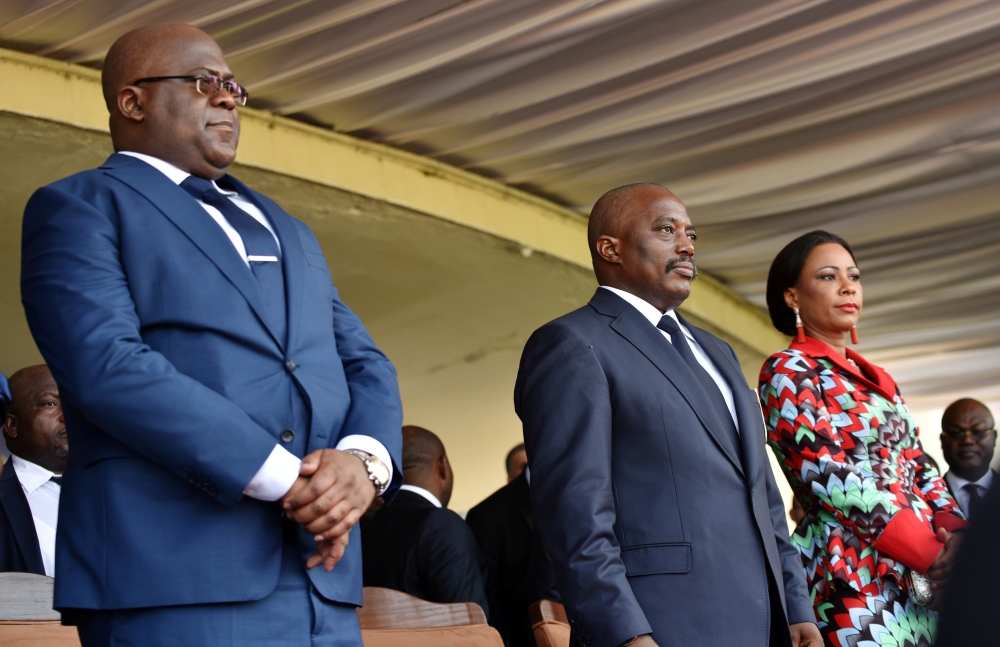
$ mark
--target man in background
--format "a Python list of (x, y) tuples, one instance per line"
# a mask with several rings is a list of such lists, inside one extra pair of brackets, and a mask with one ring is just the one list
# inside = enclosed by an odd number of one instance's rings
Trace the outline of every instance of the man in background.
[(0, 477), (0, 571), (29, 572), (53, 577), (55, 573), (55, 546), (58, 510), (62, 475), (68, 455), (68, 442), (58, 388), (47, 366), (40, 365), (21, 369), (10, 378), (12, 401), (2, 423), (4, 439), (11, 454), (6, 470)]
[(508, 484), (516, 479), (526, 469), (528, 462), (524, 444), (520, 443), (510, 450), (506, 458), (505, 462)]
[[(5, 418), (11, 399), (8, 380), (1, 372), (0, 375), (0, 425)], [(10, 455), (3, 440), (2, 435), (0, 435), (0, 476), (3, 472), (4, 463)]]
[(471, 531), (458, 514), (447, 509), (454, 483), (454, 476), (442, 442), (434, 433), (417, 426), (403, 426), (403, 484), (392, 505), (382, 506), (362, 528), (364, 585), (396, 589), (426, 600), (439, 603), (474, 602), (480, 605), (488, 617), (491, 612), (487, 597), (482, 559)]
[(988, 491), (997, 478), (997, 473), (990, 466), (994, 453), (997, 438), (993, 417), (989, 409), (979, 401), (966, 398), (956, 401), (947, 407), (942, 417), (942, 431), (940, 437), (942, 452), (950, 469), (944, 477), (952, 495), (956, 500), (968, 519), (974, 519)]
[(486, 560), (492, 581), (496, 587), (495, 597), (498, 608), (492, 615), (491, 623), (500, 633), (508, 647), (535, 647), (535, 641), (529, 617), (529, 606), (540, 599), (560, 600), (554, 581), (551, 562), (545, 554), (536, 535), (529, 490), (530, 477), (525, 464), (517, 465), (516, 460), (521, 457), (527, 462), (524, 445), (520, 444), (511, 450), (507, 457), (508, 483), (469, 511), (466, 519)]

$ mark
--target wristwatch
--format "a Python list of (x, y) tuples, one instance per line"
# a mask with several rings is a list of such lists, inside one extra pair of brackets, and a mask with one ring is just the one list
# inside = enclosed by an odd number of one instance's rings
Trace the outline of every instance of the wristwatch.
[(381, 496), (387, 488), (391, 474), (388, 467), (376, 456), (367, 452), (357, 449), (352, 448), (343, 450), (346, 453), (351, 454), (357, 457), (364, 463), (368, 473), (369, 480), (372, 481), (376, 489), (376, 497)]

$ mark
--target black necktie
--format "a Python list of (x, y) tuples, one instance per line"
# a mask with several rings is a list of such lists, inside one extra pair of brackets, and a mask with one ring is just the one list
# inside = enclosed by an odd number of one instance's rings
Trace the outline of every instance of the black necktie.
[(56, 483), (56, 484), (61, 486), (62, 480), (62, 476), (58, 475), (53, 475), (55, 476), (50, 477), (49, 481)]
[(968, 495), (968, 508), (966, 516), (971, 521), (977, 514), (983, 500), (982, 496), (980, 494), (978, 485), (973, 483), (968, 483), (962, 488)]
[(216, 189), (210, 181), (190, 175), (180, 184), (192, 197), (218, 209), (242, 239), (251, 269), (259, 284), (269, 325), (281, 341), (285, 341), (286, 319), (285, 290), (280, 253), (276, 240), (268, 229)]
[(656, 326), (669, 334), (671, 343), (680, 355), (703, 388), (716, 413), (716, 417), (732, 444), (732, 448), (739, 457), (739, 449), (738, 432), (724, 397), (717, 383), (698, 361), (680, 328), (679, 322), (669, 315), (664, 315)]

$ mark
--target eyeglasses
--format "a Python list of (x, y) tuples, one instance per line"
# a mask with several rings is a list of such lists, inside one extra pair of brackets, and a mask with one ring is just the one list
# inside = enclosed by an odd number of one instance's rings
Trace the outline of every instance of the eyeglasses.
[(979, 441), (984, 439), (991, 433), (995, 432), (995, 429), (950, 429), (942, 431), (942, 435), (948, 439), (954, 441), (962, 440), (966, 433), (970, 434), (975, 440)]
[(176, 79), (195, 82), (197, 91), (204, 95), (213, 96), (224, 89), (231, 95), (238, 106), (245, 106), (248, 99), (248, 93), (245, 88), (231, 80), (226, 80), (214, 75), (193, 75), (191, 76), (170, 76), (150, 77), (137, 80), (132, 85), (148, 82), (156, 82), (167, 80)]

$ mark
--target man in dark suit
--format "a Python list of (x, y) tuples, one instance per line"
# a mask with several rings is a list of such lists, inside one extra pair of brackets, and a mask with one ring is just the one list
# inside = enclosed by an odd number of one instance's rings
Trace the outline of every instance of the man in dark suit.
[(940, 630), (935, 647), (977, 647), (997, 644), (1000, 633), (1000, 616), (997, 612), (996, 591), (1000, 576), (1000, 552), (996, 549), (1000, 542), (1000, 488), (992, 488), (985, 497), (977, 516), (972, 519), (958, 550), (944, 593), (940, 618)]
[(662, 186), (641, 183), (612, 190), (594, 205), (587, 235), (599, 288), (589, 304), (542, 327), (531, 336), (523, 352), (515, 390), (515, 407), (522, 421), (529, 460), (532, 508), (544, 548), (553, 560), (555, 578), (577, 643), (586, 647), (612, 647), (623, 644), (716, 647), (821, 646), (798, 552), (789, 542), (784, 509), (765, 452), (761, 413), (755, 394), (747, 386), (732, 348), (716, 337), (687, 323), (675, 310), (688, 296), (697, 271), (694, 259), (695, 230), (681, 201)]
[(83, 645), (362, 645), (355, 608), (362, 600), (360, 539), (354, 525), (377, 494), (391, 498), (399, 484), (401, 407), (395, 370), (336, 292), (319, 244), (310, 230), (272, 201), (225, 173), (237, 154), (240, 107), (248, 95), (235, 81), (218, 45), (204, 32), (186, 25), (168, 25), (131, 31), (112, 45), (101, 71), (115, 153), (103, 165), (39, 189), (26, 206), (22, 250), (22, 298), (31, 330), (61, 389), (67, 429), (74, 449), (66, 467), (56, 546), (55, 606), (78, 628)]
[(3, 420), (3, 436), (11, 456), (0, 479), (0, 571), (18, 571), (55, 576), (55, 542), (61, 477), (68, 457), (68, 442), (58, 389), (47, 366), (40, 365), (18, 370), (10, 378), (11, 404)]
[(973, 399), (963, 398), (949, 405), (942, 416), (942, 431), (940, 437), (942, 452), (950, 469), (944, 477), (950, 491), (965, 515), (971, 520), (977, 513), (987, 493), (997, 478), (997, 473), (990, 466), (994, 453), (997, 437), (992, 414), (984, 404)]
[[(540, 599), (560, 600), (554, 581), (551, 562), (542, 549), (536, 532), (531, 508), (529, 487), (530, 475), (522, 466), (521, 472), (508, 483), (469, 511), (466, 519), (486, 560), (495, 590), (496, 607), (490, 621), (509, 647), (532, 647), (536, 645), (529, 617), (529, 606)], [(519, 448), (515, 448), (508, 456), (507, 466), (510, 474), (511, 456)]]
[(362, 528), (365, 585), (396, 589), (426, 600), (439, 603), (476, 602), (489, 617), (491, 611), (487, 597), (484, 576), (485, 567), (471, 531), (459, 515), (447, 508), (453, 488), (454, 478), (443, 444), (435, 434), (421, 427), (407, 426), (403, 428), (403, 460), (404, 482), (393, 503), (382, 507)]

